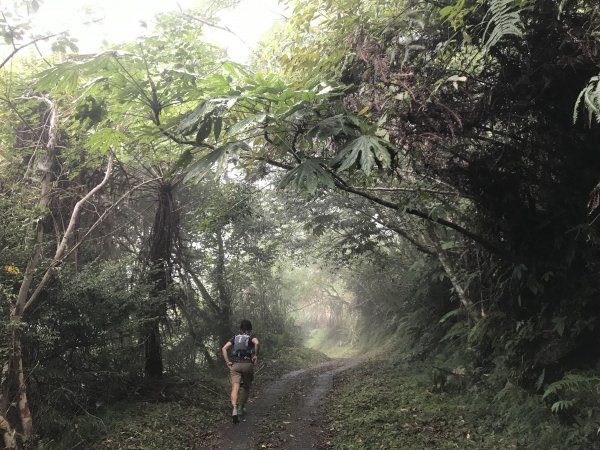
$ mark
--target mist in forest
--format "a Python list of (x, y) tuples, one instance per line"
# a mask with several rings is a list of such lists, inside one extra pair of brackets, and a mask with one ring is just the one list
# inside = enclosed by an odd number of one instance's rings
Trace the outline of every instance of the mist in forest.
[(575, 449), (600, 448), (599, 220), (600, 194), (600, 6), (593, 0), (455, 0), (423, 1), (347, 0), (281, 1), (238, 0), (95, 4), (45, 0), (24, 0), (0, 4), (0, 218), (0, 449), (212, 448)]

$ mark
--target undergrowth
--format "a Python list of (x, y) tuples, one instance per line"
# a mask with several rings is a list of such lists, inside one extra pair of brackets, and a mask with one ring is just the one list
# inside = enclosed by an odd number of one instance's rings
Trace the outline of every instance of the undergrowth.
[[(213, 372), (183, 378), (168, 378), (163, 380), (145, 383), (143, 388), (132, 393), (130, 397), (115, 403), (101, 406), (92, 411), (84, 411), (69, 423), (62, 423), (54, 438), (48, 438), (38, 441), (37, 450), (89, 450), (123, 450), (127, 449), (162, 450), (182, 450), (200, 447), (217, 423), (229, 413), (229, 384), (227, 371), (224, 364)], [(263, 353), (256, 371), (253, 395), (264, 382), (278, 377), (283, 373), (317, 364), (328, 359), (323, 353), (303, 347), (289, 347)]]
[(455, 381), (460, 375), (448, 375), (448, 383), (443, 390), (437, 390), (432, 379), (433, 368), (430, 362), (408, 363), (395, 363), (391, 361), (373, 360), (338, 377), (328, 410), (333, 449), (396, 449), (400, 450), (463, 449), (491, 450), (500, 449), (555, 450), (600, 448), (600, 443), (573, 439), (573, 427), (562, 423), (549, 409), (540, 396), (531, 394), (511, 383), (507, 383), (499, 393), (485, 383), (464, 384)]
[(211, 377), (196, 377), (194, 379), (168, 378), (161, 380), (145, 382), (140, 390), (132, 393), (130, 397), (111, 404), (100, 406), (92, 412), (87, 411), (75, 417), (70, 424), (63, 424), (61, 433), (57, 433), (54, 438), (47, 438), (38, 442), (37, 449), (94, 449), (98, 450), (141, 449), (156, 450), (168, 448), (175, 450), (193, 448), (215, 421), (222, 417), (223, 404), (227, 398), (226, 381)]

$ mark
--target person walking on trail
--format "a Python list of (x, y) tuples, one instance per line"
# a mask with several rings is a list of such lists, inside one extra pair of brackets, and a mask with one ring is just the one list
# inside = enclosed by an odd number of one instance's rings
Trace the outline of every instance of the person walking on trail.
[(253, 379), (254, 367), (257, 362), (259, 348), (260, 344), (256, 336), (252, 334), (252, 323), (248, 320), (241, 320), (239, 334), (237, 334), (222, 347), (222, 352), (227, 366), (230, 370), (231, 390), (232, 418), (234, 423), (239, 423), (239, 416), (245, 414), (245, 405), (249, 396), (249, 392)]

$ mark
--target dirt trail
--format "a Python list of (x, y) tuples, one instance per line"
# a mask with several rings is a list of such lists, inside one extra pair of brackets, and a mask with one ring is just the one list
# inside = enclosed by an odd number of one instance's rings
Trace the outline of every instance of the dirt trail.
[(285, 449), (302, 450), (327, 448), (324, 412), (326, 397), (333, 385), (333, 376), (358, 364), (359, 360), (333, 360), (312, 367), (288, 373), (264, 388), (257, 396), (248, 402), (248, 413), (239, 424), (232, 424), (230, 418), (219, 427), (217, 432), (200, 448), (216, 450)]

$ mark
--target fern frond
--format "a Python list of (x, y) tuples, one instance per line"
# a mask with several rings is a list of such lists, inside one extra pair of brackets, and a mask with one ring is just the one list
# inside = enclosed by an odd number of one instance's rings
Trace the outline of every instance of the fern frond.
[(595, 76), (590, 79), (586, 87), (581, 91), (576, 100), (573, 112), (573, 122), (576, 122), (578, 117), (579, 108), (583, 101), (583, 106), (588, 112), (588, 120), (590, 125), (593, 118), (595, 117), (597, 122), (600, 123), (600, 76)]
[(559, 12), (558, 16), (560, 19), (560, 15), (561, 15), (568, 0), (561, 0), (561, 3), (559, 5)]
[(444, 342), (452, 339), (458, 337), (464, 337), (468, 332), (468, 325), (464, 322), (458, 322), (453, 325), (447, 332), (444, 337), (439, 342)]
[(557, 413), (561, 411), (569, 408), (573, 406), (575, 402), (572, 400), (559, 400), (552, 405), (551, 410), (553, 413)]
[(536, 392), (540, 390), (543, 384), (545, 377), (545, 369), (544, 369), (538, 378), (535, 384), (535, 388)]
[(487, 51), (499, 42), (504, 36), (513, 35), (519, 37), (523, 36), (523, 24), (521, 18), (521, 14), (527, 7), (529, 0), (525, 1), (513, 0), (492, 0), (488, 11), (485, 18), (489, 17), (483, 36), (484, 46)]
[(583, 389), (588, 390), (599, 385), (600, 385), (600, 377), (592, 377), (575, 374), (568, 374), (562, 379), (549, 385), (546, 389), (542, 398), (546, 399), (549, 395), (558, 393), (559, 391), (570, 390), (581, 390)]
[(444, 315), (443, 317), (439, 319), (438, 324), (442, 324), (448, 320), (449, 319), (453, 317), (459, 316), (462, 312), (463, 311), (460, 307), (456, 309), (452, 310), (445, 314)]
[(492, 312), (487, 315), (479, 320), (473, 327), (470, 331), (468, 335), (468, 341), (471, 345), (475, 345), (483, 340), (486, 335), (489, 335), (494, 326), (506, 318), (506, 314), (499, 312)]

